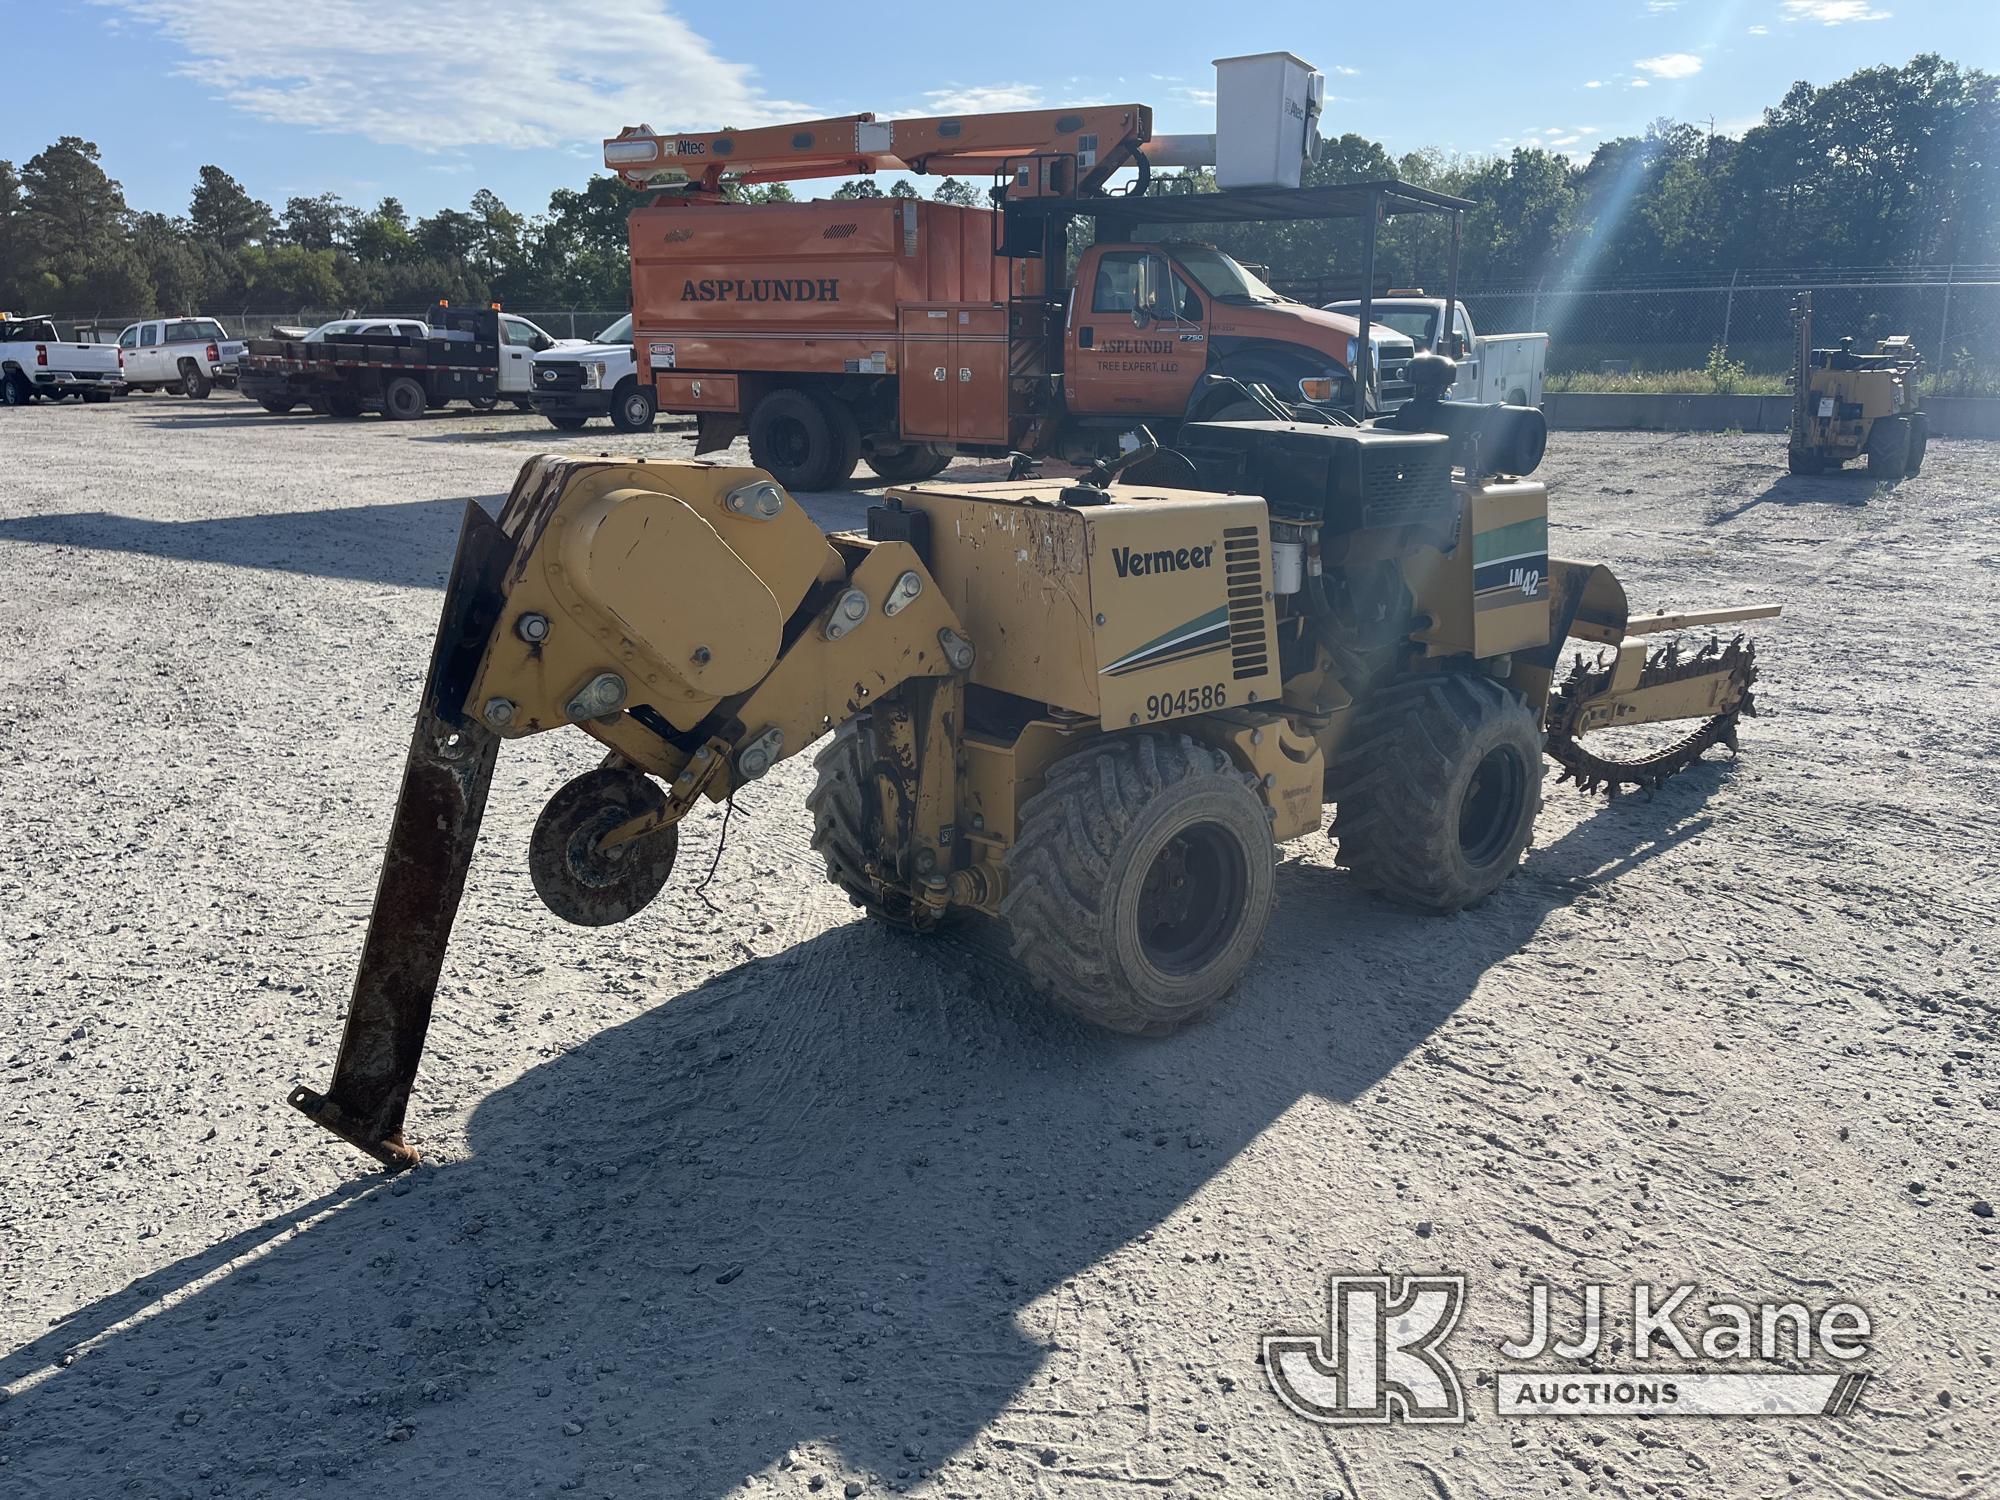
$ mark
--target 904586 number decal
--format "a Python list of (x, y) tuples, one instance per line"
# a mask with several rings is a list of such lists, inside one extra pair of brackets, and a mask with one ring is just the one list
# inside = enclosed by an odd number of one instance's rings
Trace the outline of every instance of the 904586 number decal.
[(1221, 708), (1227, 705), (1226, 689), (1221, 683), (1188, 688), (1180, 691), (1149, 695), (1146, 701), (1146, 717), (1149, 721), (1189, 715)]

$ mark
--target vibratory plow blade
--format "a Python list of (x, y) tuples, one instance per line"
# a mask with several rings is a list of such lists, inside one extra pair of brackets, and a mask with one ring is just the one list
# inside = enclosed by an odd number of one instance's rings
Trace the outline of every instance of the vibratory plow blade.
[[(1718, 634), (1691, 651), (1676, 638), (1656, 647), (1647, 641), (1660, 636), (1779, 617), (1782, 605), (1757, 605), (1642, 616), (1630, 615), (1618, 580), (1603, 566), (1551, 563), (1561, 640), (1565, 636), (1611, 649), (1589, 656), (1577, 651), (1568, 675), (1551, 691), (1545, 716), (1546, 751), (1564, 769), (1558, 779), (1614, 798), (1627, 788), (1650, 790), (1695, 763), (1715, 744), (1736, 751), (1739, 719), (1756, 713), (1753, 689), (1757, 676), (1754, 644), (1739, 633), (1725, 644)], [(1668, 728), (1691, 720), (1694, 726), (1677, 736)]]
[(476, 504), (468, 503), (410, 747), (332, 1081), (324, 1094), (299, 1086), (288, 1097), (293, 1106), (396, 1172), (416, 1164), (417, 1155), (403, 1139), (404, 1114), (424, 1045), (443, 961), (484, 812), (500, 738), (493, 730), (462, 712), (465, 695), (500, 612), (502, 576), (514, 549), (511, 540)]

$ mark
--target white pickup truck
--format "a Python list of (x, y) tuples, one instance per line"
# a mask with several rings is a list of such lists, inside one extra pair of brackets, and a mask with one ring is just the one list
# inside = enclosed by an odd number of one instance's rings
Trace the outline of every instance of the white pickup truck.
[(629, 314), (605, 328), (587, 345), (566, 344), (534, 354), (532, 399), (536, 410), (562, 431), (580, 430), (591, 417), (608, 415), (619, 432), (641, 432), (652, 427), (656, 411), (656, 393), (651, 383), (639, 381), (632, 334), (632, 319)]
[(37, 398), (54, 401), (74, 395), (89, 403), (105, 402), (126, 389), (119, 350), (108, 345), (62, 340), (53, 321), (44, 316), (13, 317), (0, 312), (0, 405), (25, 406)]
[[(1547, 333), (1479, 335), (1464, 302), (1455, 303), (1453, 337), (1442, 351), (1458, 361), (1458, 378), (1448, 394), (1454, 400), (1533, 406), (1541, 405), (1549, 337)], [(1393, 290), (1371, 302), (1371, 319), (1410, 337), (1418, 347), (1429, 348), (1444, 310), (1444, 298), (1426, 296), (1421, 288), (1404, 291)], [(1327, 310), (1356, 315), (1361, 307), (1357, 299), (1327, 304)]]
[(192, 399), (205, 399), (215, 385), (234, 386), (235, 365), (244, 348), (242, 341), (230, 339), (223, 327), (213, 318), (185, 317), (142, 321), (124, 328), (117, 343), (123, 355), (128, 385), (133, 391), (173, 389)]

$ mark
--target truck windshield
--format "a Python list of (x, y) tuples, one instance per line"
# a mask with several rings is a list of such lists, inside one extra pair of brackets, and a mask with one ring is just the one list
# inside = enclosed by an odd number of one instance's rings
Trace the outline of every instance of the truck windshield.
[(1230, 256), (1212, 247), (1186, 244), (1171, 244), (1164, 247), (1209, 295), (1220, 301), (1238, 303), (1280, 303), (1286, 300)]
[(604, 345), (624, 344), (632, 342), (632, 316), (628, 314), (602, 330), (595, 337), (593, 342)]

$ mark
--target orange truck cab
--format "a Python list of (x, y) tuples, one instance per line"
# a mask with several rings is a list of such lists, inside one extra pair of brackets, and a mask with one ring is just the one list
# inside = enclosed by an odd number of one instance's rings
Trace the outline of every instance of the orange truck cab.
[[(861, 461), (891, 483), (934, 475), (953, 455), (1022, 452), (1085, 461), (1114, 455), (1142, 423), (1166, 438), (1183, 422), (1215, 417), (1260, 398), (1362, 412), (1400, 405), (1412, 340), (1367, 316), (1319, 310), (1283, 297), (1199, 235), (1206, 223), (1363, 216), (1370, 278), (1375, 224), (1394, 212), (1460, 213), (1468, 204), (1401, 183), (1300, 187), (1304, 165), (1316, 148), (1320, 76), (1288, 53), (1218, 60), (1218, 135), (1154, 138), (1146, 106), (1119, 105), (885, 121), (866, 115), (702, 135), (661, 134), (638, 125), (605, 142), (605, 163), (658, 196), (630, 216), (635, 357), (661, 411), (696, 415), (699, 451), (715, 451), (747, 432), (754, 461), (792, 489), (842, 482)], [(881, 171), (991, 173), (991, 210), (896, 196), (748, 204), (733, 200), (736, 185)], [(1154, 167), (1214, 163), (1220, 193), (1146, 195)], [(1078, 216), (1097, 220), (1096, 241), (1071, 263), (1069, 229)], [(1131, 192), (1107, 192), (1112, 173), (1135, 170)]]

